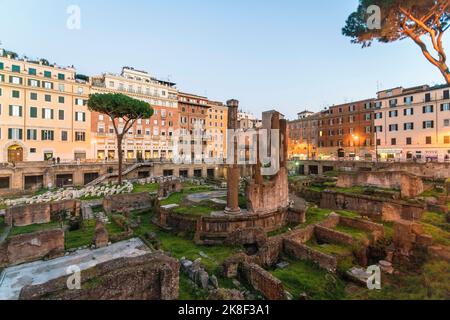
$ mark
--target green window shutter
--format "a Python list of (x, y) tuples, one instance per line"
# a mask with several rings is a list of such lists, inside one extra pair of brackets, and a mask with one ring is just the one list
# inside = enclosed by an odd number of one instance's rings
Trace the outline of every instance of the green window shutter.
[(44, 71), (44, 77), (48, 78), (52, 78), (50, 77), (52, 76), (50, 71)]
[(58, 79), (61, 80), (65, 80), (65, 75), (60, 73), (59, 75), (58, 73)]
[(44, 141), (45, 139), (45, 134), (44, 130), (41, 130), (41, 140)]
[(19, 140), (22, 140), (23, 138), (23, 129), (19, 129), (18, 132), (19, 130)]
[(86, 115), (87, 114), (83, 113), (83, 122), (87, 121), (86, 120)]
[(43, 107), (42, 112), (42, 119), (45, 119), (45, 110)]
[(54, 119), (54, 111), (55, 110), (51, 109), (51, 119)]
[(19, 106), (19, 115), (21, 118), (23, 114), (22, 110), (22, 106)]
[(4, 68), (4, 63), (0, 62), (0, 70), (3, 70)]
[(59, 110), (59, 120), (64, 120), (64, 110)]
[(12, 138), (12, 128), (8, 128), (8, 139), (11, 140)]
[(9, 116), (12, 116), (13, 114), (13, 106), (11, 105), (9, 105)]
[(29, 128), (27, 131), (27, 140), (31, 140), (31, 131)]

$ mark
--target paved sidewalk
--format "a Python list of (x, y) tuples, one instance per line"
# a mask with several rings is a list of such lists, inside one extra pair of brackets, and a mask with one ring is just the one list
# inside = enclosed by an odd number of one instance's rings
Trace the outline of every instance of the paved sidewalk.
[(0, 300), (18, 300), (21, 289), (28, 285), (33, 285), (42, 284), (65, 275), (68, 267), (75, 265), (79, 267), (82, 271), (95, 266), (101, 263), (117, 259), (123, 257), (138, 257), (150, 251), (140, 239), (137, 238), (113, 244), (107, 247), (93, 250), (86, 249), (77, 251), (69, 255), (48, 261), (39, 261), (8, 268), (4, 270), (0, 277)]

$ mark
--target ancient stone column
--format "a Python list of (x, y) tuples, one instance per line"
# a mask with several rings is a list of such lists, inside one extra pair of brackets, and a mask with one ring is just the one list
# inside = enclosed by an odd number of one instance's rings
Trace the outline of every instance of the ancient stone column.
[[(228, 147), (229, 145), (227, 164), (228, 162), (227, 171), (227, 206), (224, 213), (231, 214), (240, 214), (241, 210), (239, 207), (239, 193), (240, 175), (238, 163), (238, 144), (237, 146), (238, 141), (233, 139), (234, 140), (228, 140)], [(239, 101), (235, 100), (227, 100), (228, 114), (228, 129), (233, 130), (238, 130), (238, 111)], [(232, 155), (232, 159), (229, 159), (231, 155)], [(229, 162), (233, 159), (233, 163)]]

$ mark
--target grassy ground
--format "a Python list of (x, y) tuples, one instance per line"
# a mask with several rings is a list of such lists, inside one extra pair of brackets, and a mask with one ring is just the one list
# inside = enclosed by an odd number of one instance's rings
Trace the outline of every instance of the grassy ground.
[(306, 221), (305, 225), (308, 225), (315, 224), (322, 221), (326, 219), (332, 211), (332, 210), (317, 208), (309, 208), (307, 211), (306, 217)]
[(396, 275), (387, 275), (383, 274), (381, 280), (382, 290), (369, 290), (360, 288), (355, 292), (348, 295), (347, 299), (370, 300), (446, 300), (450, 299), (450, 266), (447, 262), (443, 261), (430, 260), (413, 273), (404, 274), (400, 276)]
[(157, 183), (151, 183), (153, 184), (139, 185), (140, 184), (134, 185), (133, 192), (133, 193), (152, 192), (156, 192), (159, 190), (159, 186), (161, 186)]
[(218, 210), (213, 206), (208, 206), (207, 200), (197, 205), (187, 205), (184, 201), (187, 196), (191, 194), (199, 193), (204, 192), (208, 192), (213, 190), (213, 188), (206, 186), (200, 186), (188, 185), (187, 187), (183, 188), (182, 192), (175, 193), (169, 196), (168, 198), (161, 201), (161, 205), (177, 204), (180, 206), (173, 211), (177, 213), (182, 214), (196, 216), (203, 216), (208, 215), (212, 212)]
[(9, 233), (9, 237), (15, 236), (18, 235), (32, 233), (49, 229), (55, 228), (59, 228), (60, 224), (57, 222), (50, 222), (52, 223), (42, 224), (37, 224), (21, 227), (13, 227)]
[(6, 226), (4, 222), (5, 222), (4, 219), (3, 215), (1, 218), (0, 216), (0, 234), (2, 234), (4, 229), (5, 229)]
[(425, 212), (421, 220), (422, 222), (442, 229), (448, 232), (450, 232), (450, 223), (447, 222), (444, 214), (437, 213), (433, 212)]
[(313, 249), (326, 254), (328, 255), (337, 256), (347, 256), (352, 254), (352, 249), (350, 246), (344, 245), (332, 244), (328, 243), (320, 244), (313, 238), (306, 243), (307, 246)]
[(207, 298), (207, 293), (203, 290), (200, 289), (192, 283), (189, 279), (184, 273), (180, 273), (179, 292), (179, 300), (193, 301), (202, 300), (206, 300)]
[(345, 233), (351, 235), (354, 239), (359, 240), (365, 238), (367, 238), (368, 234), (368, 233), (363, 230), (350, 227), (346, 226), (339, 225), (335, 227), (334, 230)]
[(281, 280), (285, 289), (292, 294), (295, 300), (299, 299), (301, 294), (306, 293), (310, 299), (317, 300), (330, 300), (341, 299), (345, 297), (345, 283), (335, 275), (329, 273), (321, 269), (311, 262), (307, 261), (286, 260), (291, 264), (286, 269), (278, 269), (270, 272), (276, 277)]
[(95, 220), (88, 220), (83, 222), (83, 227), (77, 230), (68, 232), (65, 233), (65, 246), (66, 250), (71, 249), (75, 249), (92, 244), (93, 240), (95, 225)]
[[(83, 223), (83, 227), (77, 230), (65, 232), (65, 246), (66, 250), (71, 249), (76, 249), (84, 246), (88, 246), (93, 243), (94, 231), (96, 222), (94, 218), (90, 220), (85, 220)], [(122, 233), (124, 230), (120, 227), (109, 217), (109, 223), (106, 224), (106, 228), (109, 236)]]
[[(158, 239), (161, 241), (161, 249), (165, 251), (170, 252), (177, 258), (186, 257), (187, 259), (194, 260), (198, 258), (201, 258), (206, 270), (210, 273), (216, 273), (219, 267), (226, 258), (239, 251), (241, 248), (233, 248), (222, 246), (200, 246), (195, 244), (193, 240), (189, 236), (183, 237), (163, 231), (150, 222), (151, 216), (148, 212), (141, 215), (141, 220), (142, 222), (138, 229), (135, 230), (135, 235), (139, 236), (144, 238), (145, 232), (151, 232), (156, 234)], [(200, 256), (200, 252), (204, 252), (209, 258), (204, 258)]]

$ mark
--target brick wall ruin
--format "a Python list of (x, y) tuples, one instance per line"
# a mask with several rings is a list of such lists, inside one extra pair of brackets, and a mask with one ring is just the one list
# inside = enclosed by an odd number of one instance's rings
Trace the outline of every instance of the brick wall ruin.
[(11, 266), (33, 261), (39, 260), (43, 258), (54, 258), (64, 254), (64, 231), (61, 229), (53, 229), (33, 233), (20, 235), (11, 237), (4, 241), (0, 246), (0, 267)]
[(62, 211), (68, 211), (75, 215), (79, 215), (80, 213), (81, 202), (76, 200), (65, 200), (63, 201), (48, 203), (30, 204), (8, 208), (6, 211), (5, 219), (5, 223), (10, 226), (14, 226), (21, 227), (36, 224), (43, 224), (51, 222), (52, 216)]
[(364, 186), (372, 186), (390, 189), (400, 189), (402, 197), (406, 198), (415, 197), (421, 194), (425, 191), (424, 184), (422, 178), (406, 172), (396, 171), (373, 171), (371, 172), (345, 173), (340, 173), (338, 179), (336, 186), (342, 188), (348, 188), (359, 185)]
[(132, 258), (121, 258), (100, 264), (95, 267), (82, 271), (81, 276), (81, 290), (67, 290), (67, 275), (40, 285), (23, 288), (20, 295), (20, 300), (174, 300), (178, 299), (179, 291), (179, 263), (176, 259), (169, 257), (163, 253), (155, 252)]
[(396, 221), (401, 219), (412, 220), (419, 220), (426, 209), (422, 206), (405, 202), (392, 200), (382, 199), (364, 195), (358, 195), (328, 191), (323, 191), (320, 207), (322, 208), (334, 210), (346, 210), (358, 212), (361, 215), (370, 217), (377, 220), (390, 221)]
[(261, 293), (266, 299), (271, 300), (283, 300), (286, 298), (282, 283), (281, 281), (273, 276), (257, 264), (249, 263), (244, 262), (240, 267), (239, 272), (239, 276), (249, 283), (253, 288)]
[(135, 193), (115, 195), (106, 197), (103, 202), (103, 206), (106, 213), (119, 212), (124, 212), (134, 210), (141, 210), (148, 209), (152, 207), (152, 201), (149, 193), (147, 191), (142, 193)]

